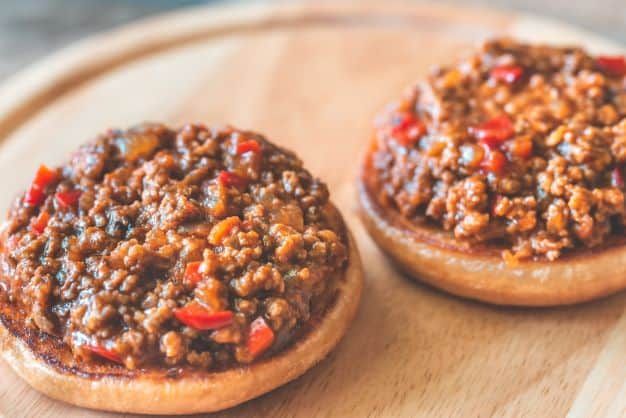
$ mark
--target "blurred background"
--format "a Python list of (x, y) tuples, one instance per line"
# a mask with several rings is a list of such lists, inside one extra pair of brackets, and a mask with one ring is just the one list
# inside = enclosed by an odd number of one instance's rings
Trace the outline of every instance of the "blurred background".
[[(203, 4), (220, 5), (235, 3), (245, 3), (245, 1), (211, 0), (0, 0), (0, 81), (42, 56), (87, 35), (114, 27), (137, 19), (187, 6)], [(469, 6), (489, 6), (493, 8), (533, 13), (559, 19), (589, 29), (626, 45), (626, 0), (430, 0), (440, 3)]]

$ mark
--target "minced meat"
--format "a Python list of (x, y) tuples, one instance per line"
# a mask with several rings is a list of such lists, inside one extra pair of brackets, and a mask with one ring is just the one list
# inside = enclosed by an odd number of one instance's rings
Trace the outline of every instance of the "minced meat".
[(54, 170), (41, 165), (30, 188), (14, 202), (2, 232), (0, 300), (26, 312), (27, 325), (63, 339), (78, 360), (114, 361), (131, 369), (151, 365), (197, 367), (207, 369), (247, 362), (280, 350), (329, 305), (348, 258), (346, 235), (340, 215), (330, 203), (326, 186), (303, 168), (300, 160), (293, 154), (271, 144), (258, 134), (233, 129), (188, 125), (176, 131), (159, 124), (144, 124), (126, 131), (111, 130), (79, 149), (68, 163)]
[(486, 42), (479, 50), (452, 66), (435, 69), (426, 81), (408, 90), (403, 99), (391, 105), (376, 122), (376, 144), (372, 159), (378, 187), (377, 198), (380, 203), (397, 211), (404, 217), (416, 223), (433, 223), (453, 233), (455, 238), (470, 243), (493, 244), (503, 248), (507, 259), (553, 259), (577, 249), (596, 247), (612, 236), (623, 235), (625, 222), (624, 179), (626, 164), (626, 60), (621, 56), (590, 56), (583, 49), (524, 44), (505, 39)]

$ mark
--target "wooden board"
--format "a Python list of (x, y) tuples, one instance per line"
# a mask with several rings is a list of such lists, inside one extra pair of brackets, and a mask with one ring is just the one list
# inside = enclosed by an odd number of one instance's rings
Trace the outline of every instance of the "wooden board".
[[(355, 233), (365, 264), (366, 284), (360, 311), (348, 335), (327, 359), (299, 379), (267, 395), (215, 416), (222, 417), (451, 417), (455, 416), (610, 417), (626, 416), (626, 293), (578, 307), (530, 310), (497, 308), (455, 298), (412, 282), (397, 272), (369, 239), (355, 215), (354, 176), (375, 112), (434, 64), (449, 61), (486, 37), (507, 34), (528, 39), (556, 42), (579, 42), (595, 51), (614, 52), (620, 47), (567, 26), (524, 15), (505, 15), (486, 10), (463, 10), (406, 3), (319, 2), (282, 5), (259, 3), (227, 9), (198, 8), (155, 18), (80, 43), (21, 73), (0, 88), (0, 209), (4, 214), (11, 197), (28, 183), (39, 162), (60, 163), (69, 151), (107, 127), (123, 127), (148, 119), (180, 124), (186, 121), (225, 122), (257, 130), (301, 154), (307, 166), (329, 184), (332, 194)], [(19, 380), (5, 364), (0, 363), (0, 414), (9, 417), (89, 417), (103, 414), (76, 408), (42, 397)]]

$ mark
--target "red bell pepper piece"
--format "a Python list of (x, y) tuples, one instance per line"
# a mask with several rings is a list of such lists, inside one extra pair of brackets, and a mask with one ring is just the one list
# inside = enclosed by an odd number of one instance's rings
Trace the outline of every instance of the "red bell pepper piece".
[(483, 160), (480, 166), (485, 170), (491, 172), (495, 174), (501, 174), (506, 166), (507, 160), (505, 156), (501, 151), (494, 149), (489, 148), (487, 145), (484, 145), (485, 151), (485, 155)]
[(84, 347), (89, 351), (94, 354), (100, 357), (119, 364), (123, 364), (123, 361), (120, 355), (116, 351), (97, 345), (85, 345)]
[(185, 306), (174, 311), (174, 315), (177, 320), (186, 325), (197, 330), (216, 330), (230, 325), (233, 321), (234, 315), (232, 311), (227, 311), (211, 312), (205, 307), (197, 303), (192, 303)]
[(410, 146), (415, 144), (426, 132), (426, 126), (413, 114), (408, 112), (405, 112), (394, 115), (395, 122), (391, 129), (391, 135), (395, 141), (404, 146)]
[(70, 191), (57, 192), (55, 195), (56, 200), (60, 207), (65, 208), (69, 208), (74, 207), (77, 203), (82, 193), (80, 190), (68, 190)]
[(239, 155), (243, 154), (247, 152), (259, 153), (261, 150), (260, 144), (257, 141), (253, 140), (247, 140), (238, 144), (236, 149), (236, 153)]
[(41, 211), (37, 217), (32, 218), (30, 224), (31, 230), (37, 234), (42, 234), (50, 219), (50, 214), (46, 211)]
[(56, 181), (58, 178), (58, 174), (55, 170), (51, 169), (46, 166), (42, 164), (39, 167), (37, 171), (34, 179), (32, 185), (33, 186), (40, 189), (45, 189), (49, 185)]
[(247, 179), (236, 174), (228, 171), (221, 171), (218, 176), (218, 181), (223, 185), (227, 187), (234, 187), (240, 189), (242, 189), (246, 187), (248, 183)]
[(36, 206), (42, 203), (45, 199), (45, 189), (58, 179), (58, 173), (55, 171), (42, 164), (39, 167), (29, 189), (26, 194), (24, 200), (25, 203), (31, 206)]
[(23, 201), (30, 206), (38, 206), (44, 201), (46, 196), (44, 190), (31, 186), (27, 191)]
[(262, 317), (259, 317), (251, 323), (247, 343), (248, 352), (255, 358), (262, 354), (271, 347), (275, 339), (274, 331), (271, 329)]
[(491, 148), (494, 148), (500, 145), (507, 139), (511, 137), (514, 133), (513, 124), (507, 115), (500, 115), (478, 125), (470, 127), (470, 133), (479, 140)]
[(523, 68), (519, 66), (515, 65), (501, 65), (493, 68), (490, 72), (490, 77), (495, 80), (500, 82), (504, 82), (509, 84), (513, 84), (522, 78), (523, 74)]
[(194, 286), (202, 280), (202, 275), (199, 270), (202, 263), (200, 262), (191, 262), (186, 265), (184, 276), (184, 281), (188, 284)]
[(626, 75), (626, 58), (623, 56), (598, 56), (595, 61), (598, 68), (605, 73), (611, 76), (615, 76), (617, 77)]

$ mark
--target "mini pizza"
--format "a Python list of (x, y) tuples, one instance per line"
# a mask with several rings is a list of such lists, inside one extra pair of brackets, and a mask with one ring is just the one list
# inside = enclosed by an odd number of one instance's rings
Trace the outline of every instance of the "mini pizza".
[(172, 414), (216, 411), (244, 402), (298, 377), (326, 355), (343, 336), (356, 311), (363, 281), (358, 251), (336, 207), (330, 201), (327, 186), (307, 172), (294, 154), (276, 146), (260, 135), (228, 127), (214, 128), (190, 124), (177, 131), (159, 124), (144, 124), (125, 131), (112, 129), (79, 149), (65, 165), (53, 169), (41, 164), (27, 190), (13, 203), (1, 234), (0, 319), (0, 349), (6, 362), (33, 387), (51, 397), (84, 407), (133, 413)]
[(497, 304), (516, 305), (553, 305), (578, 303), (613, 293), (626, 287), (625, 205), (626, 143), (626, 60), (621, 56), (591, 56), (582, 49), (526, 44), (506, 39), (491, 41), (452, 66), (435, 69), (426, 80), (409, 89), (402, 99), (388, 107), (377, 120), (372, 141), (366, 154), (359, 181), (362, 219), (375, 241), (411, 276), (458, 295)]

